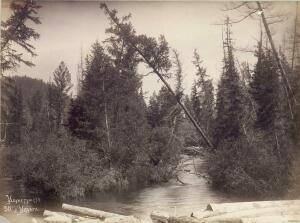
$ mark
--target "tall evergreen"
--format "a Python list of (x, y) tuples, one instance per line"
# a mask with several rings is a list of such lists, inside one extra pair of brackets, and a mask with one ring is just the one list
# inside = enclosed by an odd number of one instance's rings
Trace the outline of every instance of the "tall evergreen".
[(49, 124), (47, 108), (46, 99), (45, 95), (39, 90), (35, 90), (31, 97), (27, 99), (27, 103), (30, 119), (29, 123), (28, 124), (28, 128), (30, 132), (38, 132), (45, 137), (49, 132)]
[(125, 44), (122, 38), (117, 35), (115, 27), (112, 27), (106, 31), (109, 35), (107, 42), (108, 55), (110, 58), (116, 78), (114, 85), (107, 87), (113, 89), (113, 95), (109, 98), (108, 105), (108, 111), (110, 109), (112, 141), (112, 159), (115, 165), (120, 169), (122, 173), (125, 173), (135, 166), (134, 162), (141, 159), (141, 154), (148, 149), (148, 126), (146, 118), (146, 112), (144, 104), (144, 98), (140, 95), (141, 85), (141, 81), (137, 71), (137, 66), (140, 61), (136, 53), (135, 49), (130, 46)]
[(257, 105), (257, 116), (255, 126), (263, 130), (270, 130), (275, 128), (275, 123), (278, 116), (279, 109), (280, 87), (279, 76), (276, 64), (273, 56), (271, 50), (263, 50), (260, 45), (256, 54), (257, 58), (257, 62), (254, 69), (254, 73), (250, 85), (250, 92), (253, 98)]
[(105, 111), (105, 104), (107, 100), (112, 99), (111, 93), (113, 82), (110, 78), (115, 76), (111, 69), (111, 63), (108, 57), (104, 52), (104, 49), (97, 40), (92, 46), (91, 54), (86, 59), (86, 71), (84, 79), (82, 83), (82, 90), (78, 96), (71, 104), (71, 106), (68, 124), (72, 132), (78, 137), (91, 140), (100, 143), (100, 149), (108, 144), (107, 135), (109, 130), (106, 126), (106, 120), (108, 111)]
[(226, 40), (223, 71), (218, 86), (216, 106), (216, 117), (214, 135), (214, 144), (216, 148), (218, 147), (221, 142), (225, 140), (234, 141), (240, 136), (242, 131), (241, 127), (241, 123), (243, 108), (243, 99), (240, 78), (235, 64), (231, 41), (230, 37), (230, 33), (229, 26), (227, 26), (227, 35)]
[[(87, 57), (85, 73), (82, 85), (82, 90), (76, 99), (72, 101), (69, 119), (69, 126), (72, 132), (79, 137), (87, 139), (94, 145), (93, 148), (97, 148), (99, 153), (105, 157), (108, 165), (116, 167), (125, 172), (132, 166), (134, 161), (138, 158), (139, 150), (147, 148), (147, 129), (146, 110), (144, 99), (140, 93), (141, 87), (141, 82), (137, 74), (137, 67), (138, 61), (134, 52), (129, 46), (122, 46), (122, 41), (115, 38), (109, 38), (106, 42), (106, 47), (107, 51), (97, 42), (93, 44), (91, 54)], [(115, 34), (111, 33), (112, 37)]]
[(200, 109), (201, 109), (200, 104), (199, 94), (198, 92), (197, 83), (195, 80), (192, 86), (190, 98), (191, 103), (192, 113), (199, 124), (201, 120), (201, 116)]
[(53, 82), (49, 84), (48, 92), (49, 110), (49, 115), (52, 123), (52, 121), (54, 121), (53, 125), (57, 128), (65, 122), (65, 118), (64, 115), (67, 107), (69, 103), (69, 92), (72, 86), (71, 81), (71, 75), (67, 67), (63, 61), (62, 61), (54, 72), (53, 75)]
[[(196, 80), (196, 85), (198, 89), (198, 90), (197, 94), (199, 102), (197, 102), (199, 105), (198, 111), (194, 110), (198, 121), (204, 128), (204, 129), (209, 136), (211, 135), (213, 118), (214, 104), (214, 90), (212, 82), (212, 80), (207, 78), (206, 69), (202, 67), (200, 57), (197, 51), (195, 49), (194, 54), (194, 59), (193, 64), (195, 65), (196, 69), (196, 75), (198, 78), (197, 82)], [(195, 91), (194, 88), (193, 91)]]
[(147, 118), (149, 125), (153, 128), (154, 128), (160, 125), (161, 121), (160, 105), (159, 104), (156, 93), (154, 92), (150, 97), (148, 106), (147, 111)]

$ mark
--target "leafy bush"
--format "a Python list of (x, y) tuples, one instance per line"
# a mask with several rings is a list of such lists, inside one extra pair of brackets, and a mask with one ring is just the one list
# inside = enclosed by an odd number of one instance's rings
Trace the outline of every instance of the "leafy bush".
[(167, 127), (157, 127), (152, 130), (150, 138), (150, 148), (148, 153), (149, 159), (150, 164), (152, 165), (150, 178), (152, 182), (157, 182), (166, 181), (172, 177), (177, 166), (180, 160), (181, 143), (176, 136), (172, 134), (171, 129)]
[(176, 166), (179, 160), (178, 152), (180, 147), (178, 143), (168, 128), (158, 128), (153, 130), (151, 137), (149, 142), (151, 146), (143, 149), (144, 153), (138, 153), (138, 157), (124, 173), (124, 168), (117, 166), (112, 166), (108, 167), (106, 158), (93, 147), (97, 146), (92, 144), (93, 148), (87, 142), (71, 136), (67, 131), (62, 129), (57, 133), (50, 133), (46, 136), (41, 137), (40, 132), (32, 132), (24, 137), (24, 141), (20, 144), (11, 147), (11, 152), (8, 157), (9, 164), (13, 166), (12, 173), (16, 178), (23, 179), (26, 187), (33, 187), (46, 194), (53, 194), (63, 199), (84, 197), (87, 193), (96, 191), (105, 192), (113, 192), (127, 189), (135, 184), (141, 184), (156, 183), (166, 181), (172, 177)]
[(58, 133), (50, 133), (47, 137), (41, 138), (38, 132), (32, 133), (26, 136), (23, 143), (14, 147), (10, 156), (14, 159), (18, 161), (13, 163), (16, 165), (13, 171), (14, 176), (23, 179), (25, 184), (30, 187), (34, 187), (47, 193), (52, 193), (62, 198), (75, 198), (84, 196), (88, 192), (96, 190), (103, 190), (110, 189), (117, 186), (116, 174), (108, 174), (109, 170), (104, 170), (102, 166), (102, 160), (98, 154), (88, 149), (85, 142), (71, 136), (63, 130)]

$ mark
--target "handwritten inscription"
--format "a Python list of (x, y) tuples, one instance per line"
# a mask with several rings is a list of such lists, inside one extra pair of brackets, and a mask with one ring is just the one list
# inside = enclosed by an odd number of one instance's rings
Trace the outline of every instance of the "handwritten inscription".
[(12, 204), (22, 204), (27, 205), (31, 203), (33, 204), (37, 204), (40, 203), (40, 198), (37, 197), (33, 198), (24, 198), (18, 199), (20, 198), (14, 198), (10, 195), (6, 195), (7, 199), (8, 199), (8, 203), (9, 205)]
[(7, 199), (7, 203), (8, 204), (4, 205), (4, 212), (9, 212), (13, 213), (17, 215), (33, 213), (38, 211), (38, 208), (36, 207), (32, 207), (31, 205), (37, 204), (41, 202), (40, 198), (36, 197), (32, 198), (15, 198), (10, 195), (6, 195)]

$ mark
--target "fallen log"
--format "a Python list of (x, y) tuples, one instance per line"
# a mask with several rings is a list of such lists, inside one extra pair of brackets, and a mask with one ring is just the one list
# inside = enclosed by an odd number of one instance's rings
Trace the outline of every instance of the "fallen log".
[(66, 204), (63, 204), (62, 207), (63, 210), (69, 211), (75, 213), (81, 214), (82, 215), (94, 217), (98, 218), (102, 220), (105, 220), (106, 218), (117, 217), (121, 217), (125, 215), (121, 215), (113, 213), (97, 210), (83, 207)]
[(170, 223), (201, 223), (204, 221), (193, 217), (184, 216), (180, 216), (182, 217), (170, 217), (168, 221)]
[(300, 215), (288, 215), (284, 216), (280, 215), (275, 215), (273, 216), (268, 216), (252, 218), (243, 218), (241, 219), (241, 223), (293, 223), (299, 223), (300, 221)]
[(89, 220), (79, 221), (79, 223), (100, 223), (104, 222), (99, 219), (87, 219)]
[(51, 216), (44, 218), (44, 222), (47, 223), (72, 223), (72, 219), (65, 216), (57, 215), (55, 216)]
[(150, 214), (150, 218), (151, 218), (153, 223), (168, 223), (168, 221), (169, 217), (170, 217), (168, 213), (159, 211), (154, 211)]
[(114, 217), (110, 217), (105, 219), (104, 222), (105, 223), (141, 223), (141, 220), (133, 216), (118, 216)]
[(46, 210), (45, 210), (43, 214), (44, 217), (61, 216), (67, 217), (72, 219), (72, 221), (79, 221), (94, 220), (95, 218), (95, 217), (93, 218), (88, 216), (84, 217), (76, 215), (66, 213), (62, 212), (54, 212)]
[(225, 214), (217, 211), (205, 210), (203, 211), (199, 211), (193, 212), (191, 213), (191, 217), (193, 217), (199, 219), (210, 217), (217, 216), (223, 214)]
[(249, 202), (245, 202), (227, 203), (215, 204), (213, 203), (208, 205), (206, 209), (207, 210), (222, 213), (226, 213), (244, 210), (263, 208), (270, 207), (276, 207), (292, 205), (299, 205), (300, 207), (300, 200), (283, 200), (279, 201), (269, 201)]
[(224, 222), (233, 223), (240, 223), (242, 218), (251, 218), (267, 216), (284, 215), (300, 215), (300, 206), (298, 205), (285, 205), (287, 206), (275, 207), (258, 208), (256, 209), (244, 210), (232, 212), (227, 213), (216, 216), (204, 218), (206, 223), (220, 223), (218, 222), (226, 223)]

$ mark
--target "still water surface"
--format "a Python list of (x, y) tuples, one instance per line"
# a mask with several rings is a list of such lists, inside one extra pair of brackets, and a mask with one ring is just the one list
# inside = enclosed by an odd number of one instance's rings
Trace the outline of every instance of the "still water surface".
[[(175, 180), (162, 184), (132, 191), (122, 194), (109, 195), (99, 194), (95, 194), (91, 197), (83, 200), (69, 202), (69, 203), (106, 211), (129, 215), (134, 215), (150, 222), (150, 213), (154, 210), (166, 211), (173, 215), (188, 215), (195, 211), (204, 209), (208, 203), (231, 202), (239, 200), (237, 199), (215, 191), (210, 188), (205, 179), (197, 176), (193, 174), (194, 170), (201, 171), (202, 159), (195, 159), (193, 166), (192, 161), (188, 161), (191, 165), (184, 169), (187, 169), (180, 174), (180, 180), (184, 182), (184, 185)], [(44, 209), (53, 210), (60, 210), (61, 203), (40, 198), (41, 200), (35, 204), (32, 203), (24, 205), (24, 199), (17, 204), (12, 204), (8, 205), (8, 199), (7, 195), (11, 195), (11, 198), (21, 199), (22, 198), (36, 198), (38, 195), (30, 194), (22, 187), (21, 183), (14, 182), (10, 179), (4, 178), (0, 180), (0, 214), (4, 216), (12, 222), (21, 223), (33, 222), (32, 220), (33, 216), (38, 222), (42, 222), (41, 216)], [(11, 210), (6, 210), (9, 205)], [(23, 213), (27, 211), (31, 214)]]

